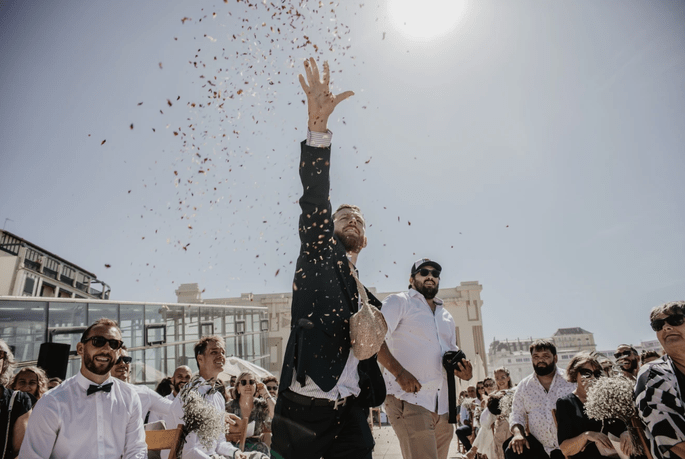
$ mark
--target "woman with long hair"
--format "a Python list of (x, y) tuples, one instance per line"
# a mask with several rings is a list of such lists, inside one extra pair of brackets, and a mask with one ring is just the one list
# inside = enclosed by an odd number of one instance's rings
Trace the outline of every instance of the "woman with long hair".
[(497, 383), (497, 390), (508, 390), (514, 388), (511, 380), (510, 373), (508, 369), (504, 367), (500, 367), (495, 370), (494, 375), (495, 379)]
[(35, 366), (29, 366), (20, 369), (14, 377), (11, 384), (10, 388), (14, 390), (18, 390), (32, 395), (35, 399), (35, 401), (39, 400), (48, 390), (48, 379), (44, 370)]
[(250, 372), (243, 372), (238, 377), (231, 394), (233, 398), (226, 406), (226, 412), (239, 416), (244, 423), (247, 419), (245, 447), (245, 451), (257, 451), (270, 456), (270, 449), (263, 440), (262, 435), (265, 429), (270, 426), (274, 414), (275, 402), (268, 392), (264, 384), (258, 381), (254, 374)]

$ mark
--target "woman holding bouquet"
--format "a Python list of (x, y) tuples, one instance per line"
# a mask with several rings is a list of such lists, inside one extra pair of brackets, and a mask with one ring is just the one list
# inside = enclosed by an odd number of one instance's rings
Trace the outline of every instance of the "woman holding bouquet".
[(611, 420), (605, 423), (604, 429), (601, 421), (591, 420), (584, 411), (588, 387), (597, 379), (604, 375), (602, 367), (598, 361), (595, 353), (582, 352), (575, 355), (569, 363), (566, 376), (568, 381), (577, 384), (576, 389), (570, 394), (557, 400), (556, 409), (556, 417), (558, 428), (558, 441), (562, 452), (567, 458), (582, 459), (595, 459), (604, 456), (615, 456), (616, 452), (607, 434), (611, 433), (619, 437), (625, 429), (623, 423), (617, 420)]

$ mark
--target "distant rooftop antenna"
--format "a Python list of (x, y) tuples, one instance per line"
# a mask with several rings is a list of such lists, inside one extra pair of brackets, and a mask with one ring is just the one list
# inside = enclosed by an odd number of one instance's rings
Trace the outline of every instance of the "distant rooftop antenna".
[(9, 218), (6, 218), (3, 225), (3, 232), (5, 229), (6, 223), (9, 221), (13, 222), (15, 221)]

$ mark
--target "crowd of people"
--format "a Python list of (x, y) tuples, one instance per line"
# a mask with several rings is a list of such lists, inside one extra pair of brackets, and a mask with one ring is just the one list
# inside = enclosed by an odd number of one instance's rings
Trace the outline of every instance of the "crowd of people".
[[(81, 359), (80, 371), (68, 380), (51, 379), (38, 367), (24, 367), (14, 375), (14, 360), (8, 344), (0, 339), (0, 444), (3, 459), (17, 456), (21, 459), (137, 459), (149, 457), (144, 429), (182, 426), (183, 440), (179, 457), (186, 459), (329, 459), (371, 459), (375, 443), (369, 425), (370, 408), (383, 405), (400, 444), (404, 459), (446, 459), (455, 433), (468, 459), (549, 459), (647, 456), (652, 459), (685, 457), (685, 302), (668, 303), (651, 310), (650, 323), (664, 352), (639, 354), (631, 345), (620, 345), (615, 352), (616, 363), (591, 351), (577, 354), (563, 372), (557, 365), (557, 351), (553, 341), (537, 340), (530, 347), (533, 372), (514, 387), (508, 369), (498, 367), (491, 376), (473, 384), (457, 399), (455, 380), (471, 381), (473, 366), (457, 345), (455, 321), (438, 296), (442, 265), (425, 257), (411, 263), (408, 290), (379, 300), (360, 282), (359, 254), (367, 245), (364, 218), (358, 206), (343, 204), (333, 213), (330, 201), (331, 132), (326, 125), (337, 104), (354, 95), (350, 90), (336, 96), (330, 92), (330, 71), (326, 62), (321, 77), (315, 59), (309, 59), (299, 80), (307, 97), (308, 119), (307, 139), (301, 145), (300, 175), (303, 191), (298, 231), (301, 242), (293, 286), (291, 333), (286, 346), (280, 384), (274, 377), (261, 380), (251, 371), (242, 372), (226, 384), (218, 378), (226, 362), (224, 340), (218, 336), (204, 336), (193, 346), (198, 372), (181, 365), (154, 389), (130, 383), (131, 360), (116, 321), (100, 319), (85, 330), (75, 350)], [(619, 381), (629, 393), (607, 393), (604, 400), (626, 400), (618, 411), (607, 405), (590, 411), (594, 394), (604, 381)], [(602, 410), (629, 414), (597, 418), (588, 414)]]

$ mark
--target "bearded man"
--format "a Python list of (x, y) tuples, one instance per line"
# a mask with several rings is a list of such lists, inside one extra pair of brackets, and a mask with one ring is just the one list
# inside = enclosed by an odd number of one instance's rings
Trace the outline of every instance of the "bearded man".
[(80, 372), (43, 396), (30, 417), (19, 455), (21, 459), (55, 458), (62, 459), (107, 458), (140, 459), (147, 458), (147, 452), (140, 399), (132, 386), (112, 377), (110, 373), (118, 358), (123, 345), (121, 331), (117, 323), (110, 319), (100, 319), (85, 330), (76, 348), (81, 360)]
[[(552, 413), (558, 399), (570, 394), (575, 390), (577, 384), (569, 382), (564, 378), (564, 374), (556, 365), (558, 359), (555, 345), (551, 341), (540, 339), (533, 342), (530, 346), (530, 350), (534, 373), (523, 379), (517, 387), (514, 395), (509, 422), (513, 436), (503, 444), (506, 459), (530, 458), (543, 459), (547, 458), (558, 459), (564, 459), (564, 455), (559, 448), (556, 425)], [(531, 435), (526, 435), (526, 422)]]
[[(446, 459), (454, 431), (453, 425), (449, 423), (448, 410), (448, 387), (447, 378), (455, 375), (447, 375), (442, 363), (444, 354), (449, 351), (457, 352), (455, 322), (451, 315), (443, 306), (443, 301), (437, 297), (442, 269), (437, 262), (424, 258), (413, 263), (411, 267), (408, 292), (390, 295), (383, 301), (382, 313), (388, 325), (386, 340), (378, 355), (378, 360), (385, 368), (384, 375), (387, 391), (385, 405), (389, 420), (399, 440), (403, 459)], [(468, 360), (462, 360), (454, 374), (464, 380), (472, 379), (472, 366)]]
[[(359, 309), (360, 296), (356, 266), (359, 253), (367, 245), (365, 221), (358, 206), (343, 205), (333, 214), (329, 196), (330, 192), (331, 134), (327, 127), (327, 122), (336, 105), (352, 95), (351, 91), (334, 96), (329, 89), (330, 74), (328, 64), (324, 63), (323, 82), (314, 58), (304, 62), (307, 80), (300, 74), (300, 83), (307, 96), (309, 117), (307, 140), (302, 142), (299, 169), (303, 190), (299, 203), (302, 210), (298, 227), (301, 244), (293, 285), (291, 333), (286, 347), (274, 419), (272, 424), (274, 457), (306, 459), (330, 458), (371, 459), (374, 442), (367, 420), (369, 406), (379, 406), (385, 398), (385, 386), (375, 356), (360, 362), (351, 350), (349, 318)], [(366, 289), (370, 305), (381, 306), (380, 302)]]
[(614, 355), (616, 359), (616, 363), (621, 369), (623, 376), (634, 382), (637, 382), (637, 375), (640, 368), (640, 357), (636, 349), (627, 344), (620, 344), (617, 349)]

